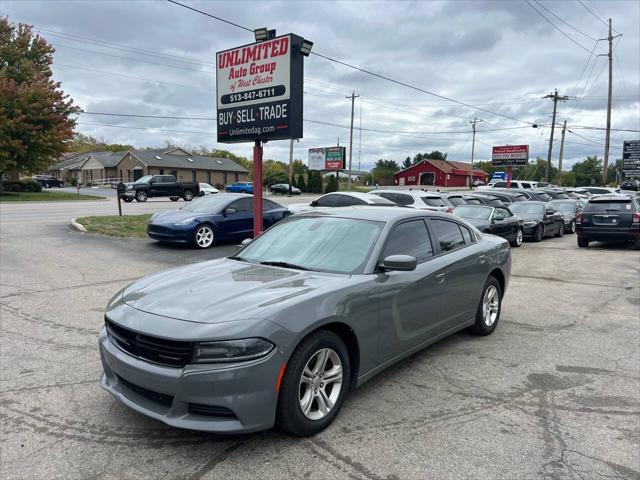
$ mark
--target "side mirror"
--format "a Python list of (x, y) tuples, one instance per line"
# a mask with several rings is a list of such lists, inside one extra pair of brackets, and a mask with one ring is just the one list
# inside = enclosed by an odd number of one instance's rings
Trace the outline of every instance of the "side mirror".
[(417, 265), (417, 260), (415, 257), (407, 255), (391, 255), (386, 257), (383, 261), (382, 266), (385, 270), (392, 271), (412, 271), (416, 269)]
[(246, 238), (241, 242), (241, 246), (244, 247), (252, 243), (253, 239), (251, 238)]
[(224, 216), (228, 216), (236, 213), (237, 211), (235, 209), (231, 208), (226, 208), (224, 211)]
[(318, 204), (317, 200), (313, 200), (310, 204), (311, 207), (316, 207)]
[(546, 210), (546, 214), (548, 215), (552, 215), (555, 214), (556, 211), (555, 210), (551, 208), (547, 208)]

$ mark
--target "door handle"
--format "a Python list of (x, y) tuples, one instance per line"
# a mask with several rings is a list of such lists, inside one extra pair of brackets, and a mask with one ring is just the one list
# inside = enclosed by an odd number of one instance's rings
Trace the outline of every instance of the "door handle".
[(441, 284), (444, 283), (445, 279), (446, 278), (444, 273), (439, 273), (441, 274), (437, 274), (435, 278), (436, 278), (436, 282), (437, 284)]

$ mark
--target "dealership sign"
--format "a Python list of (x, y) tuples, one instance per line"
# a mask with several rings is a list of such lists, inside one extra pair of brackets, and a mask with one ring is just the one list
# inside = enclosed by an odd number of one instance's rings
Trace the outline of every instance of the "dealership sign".
[(625, 176), (630, 177), (640, 176), (640, 140), (636, 140), (632, 141), (623, 141), (623, 149), (622, 170)]
[(299, 49), (303, 39), (294, 33), (216, 53), (217, 141), (224, 143), (276, 140), (303, 137), (302, 119), (303, 105), (303, 57)]
[(523, 166), (527, 165), (529, 157), (529, 145), (508, 145), (506, 146), (494, 146), (492, 152), (492, 166), (502, 167)]
[(315, 148), (309, 149), (308, 166), (309, 170), (339, 170), (345, 168), (346, 152), (346, 147), (326, 147), (324, 148)]

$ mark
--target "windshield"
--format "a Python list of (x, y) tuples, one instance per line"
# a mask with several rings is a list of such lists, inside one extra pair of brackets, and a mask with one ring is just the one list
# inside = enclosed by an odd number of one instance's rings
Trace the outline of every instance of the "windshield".
[(562, 203), (553, 203), (553, 205), (563, 212), (568, 213), (574, 213), (576, 210), (576, 204), (574, 203), (564, 202)]
[(362, 270), (385, 223), (364, 220), (329, 217), (301, 217), (288, 220), (277, 224), (240, 251), (237, 258), (251, 263), (274, 262), (290, 264), (309, 270), (348, 274), (358, 273)]
[(222, 195), (208, 195), (194, 200), (180, 209), (183, 211), (198, 213), (217, 213), (229, 203), (230, 199)]
[(493, 208), (488, 207), (476, 206), (459, 206), (453, 209), (454, 214), (463, 218), (476, 219), (489, 219)]
[(135, 181), (134, 183), (147, 183), (154, 177), (151, 175), (147, 175), (145, 176), (144, 176)]
[(509, 209), (510, 208), (513, 213), (534, 214), (544, 214), (544, 205), (530, 203), (528, 202), (518, 202), (510, 205)]

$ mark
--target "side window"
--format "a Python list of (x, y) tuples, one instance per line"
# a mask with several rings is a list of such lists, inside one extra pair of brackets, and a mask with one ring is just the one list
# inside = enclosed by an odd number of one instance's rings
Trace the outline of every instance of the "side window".
[(413, 198), (409, 195), (401, 194), (393, 194), (394, 198), (388, 198), (392, 201), (398, 204), (398, 205), (402, 205), (404, 206), (413, 204), (414, 202)]
[(280, 208), (280, 206), (274, 202), (266, 199), (263, 199), (263, 210), (265, 211), (272, 210)]
[(531, 189), (532, 187), (530, 183), (523, 182), (522, 185), (523, 188), (526, 189)]
[(336, 195), (336, 197), (339, 197), (338, 204), (338, 206), (347, 206), (360, 205), (364, 205), (367, 203), (361, 199), (347, 195)]
[(241, 213), (252, 213), (252, 198), (242, 198), (231, 203), (227, 208), (232, 208), (236, 210), (236, 212)]
[(501, 181), (500, 182), (496, 182), (494, 186), (496, 188), (506, 188), (507, 186), (507, 182)]
[(503, 208), (496, 208), (494, 211), (494, 218), (501, 220), (502, 220), (509, 217), (510, 216), (507, 210)]
[(175, 182), (175, 178), (171, 176), (164, 176), (163, 179), (164, 179), (163, 182), (166, 183), (173, 183)]
[(465, 245), (465, 241), (462, 235), (460, 228), (457, 223), (446, 220), (438, 219), (432, 219), (431, 222), (436, 238), (436, 240), (439, 245), (442, 252), (450, 251), (462, 246)]
[(433, 251), (426, 226), (423, 220), (411, 220), (400, 224), (394, 227), (389, 236), (382, 255), (382, 260), (390, 255), (410, 255), (416, 258), (419, 264), (433, 256)]
[(337, 207), (339, 203), (342, 196), (343, 195), (339, 195), (329, 194), (331, 195), (326, 195), (317, 199), (317, 206), (322, 207)]
[(469, 229), (463, 226), (460, 226), (463, 236), (464, 239), (466, 244), (470, 244), (473, 243), (473, 238)]

